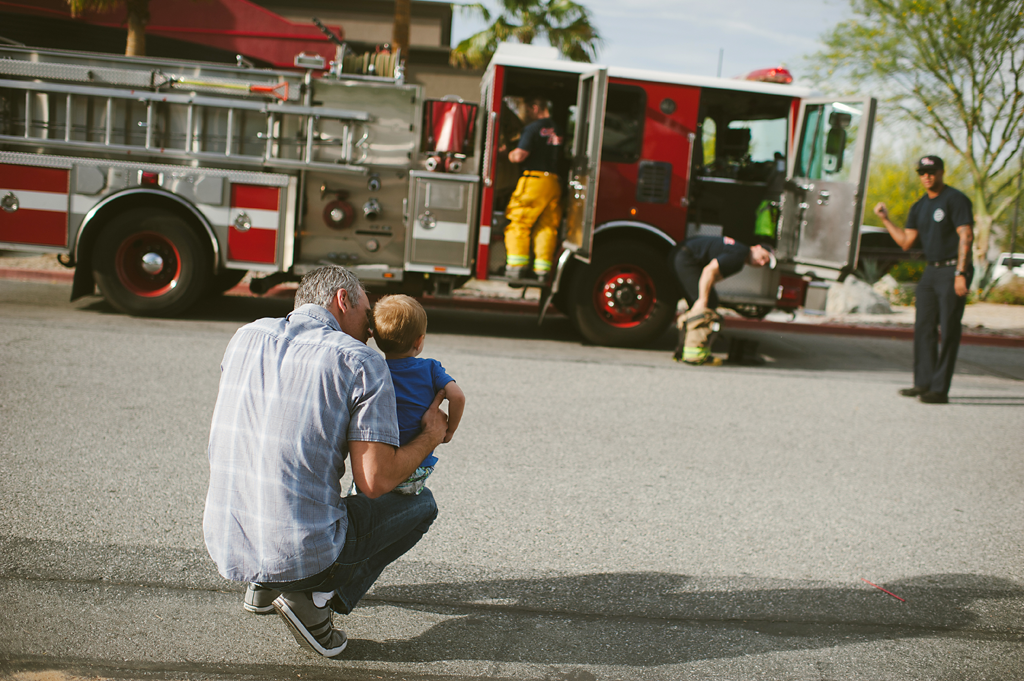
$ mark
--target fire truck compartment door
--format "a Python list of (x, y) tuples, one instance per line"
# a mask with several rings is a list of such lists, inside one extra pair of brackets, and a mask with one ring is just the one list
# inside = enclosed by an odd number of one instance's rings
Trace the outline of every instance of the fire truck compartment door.
[(68, 228), (71, 163), (67, 162), (58, 167), (44, 167), (7, 162), (19, 157), (0, 153), (0, 247), (10, 250), (41, 250), (49, 252), (64, 252), (68, 245)]
[(824, 279), (834, 279), (855, 269), (859, 247), (859, 230), (864, 208), (872, 133), (877, 101), (872, 98), (811, 98), (801, 102), (794, 153), (790, 157), (788, 177), (782, 199), (779, 253), (781, 261), (795, 263), (797, 273), (812, 273)]
[(474, 242), (473, 226), (480, 178), (476, 176), (436, 172), (410, 171), (410, 192), (409, 237), (406, 243), (405, 270), (463, 275), (470, 275), (471, 246)]
[(600, 161), (603, 137), (608, 75), (605, 68), (581, 74), (578, 87), (571, 169), (568, 188), (565, 247), (574, 252), (579, 259), (589, 262), (592, 250), (595, 209), (598, 192)]

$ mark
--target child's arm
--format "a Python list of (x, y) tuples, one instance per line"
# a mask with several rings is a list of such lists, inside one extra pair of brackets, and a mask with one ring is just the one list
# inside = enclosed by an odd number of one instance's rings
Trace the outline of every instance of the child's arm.
[(450, 442), (459, 424), (462, 417), (466, 401), (465, 394), (455, 382), (451, 381), (445, 385), (444, 389), (448, 403), (448, 427), (443, 442), (446, 443)]

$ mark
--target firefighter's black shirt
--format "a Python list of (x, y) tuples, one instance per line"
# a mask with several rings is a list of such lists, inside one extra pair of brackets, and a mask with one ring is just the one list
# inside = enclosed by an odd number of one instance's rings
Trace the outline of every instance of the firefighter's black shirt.
[(750, 250), (748, 246), (736, 241), (730, 237), (718, 237), (704, 236), (687, 239), (684, 244), (687, 249), (705, 267), (713, 260), (717, 260), (721, 276), (725, 278), (737, 273), (743, 268)]
[(917, 230), (926, 260), (930, 262), (948, 261), (958, 257), (959, 236), (956, 228), (965, 225), (973, 226), (973, 206), (969, 198), (957, 189), (945, 185), (938, 196), (932, 199), (926, 193), (911, 207), (905, 228)]
[(521, 170), (557, 173), (559, 160), (564, 141), (564, 137), (550, 116), (530, 122), (524, 127), (517, 147), (529, 152), (529, 156), (521, 164)]

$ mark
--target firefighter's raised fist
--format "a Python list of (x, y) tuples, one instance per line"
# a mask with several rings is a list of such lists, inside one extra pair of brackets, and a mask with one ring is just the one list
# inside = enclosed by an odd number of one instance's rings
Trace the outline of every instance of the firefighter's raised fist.
[(887, 208), (884, 202), (878, 202), (874, 208), (874, 213), (881, 218), (886, 219), (889, 217)]

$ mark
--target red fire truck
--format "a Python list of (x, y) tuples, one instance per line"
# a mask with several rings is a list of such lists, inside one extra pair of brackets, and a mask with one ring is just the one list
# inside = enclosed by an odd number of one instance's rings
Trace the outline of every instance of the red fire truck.
[[(603, 345), (643, 345), (663, 333), (672, 320), (679, 293), (665, 257), (672, 246), (691, 235), (728, 235), (746, 243), (767, 239), (777, 246), (778, 270), (748, 268), (717, 286), (723, 303), (753, 317), (779, 306), (798, 306), (807, 280), (841, 278), (856, 262), (875, 102), (868, 98), (810, 98), (807, 90), (775, 82), (721, 79), (611, 68), (559, 60), (546, 49), (503, 45), (484, 74), (481, 106), (452, 98), (425, 100), (421, 87), (404, 83), (400, 67), (387, 55), (339, 55), (326, 70), (321, 59), (300, 55), (295, 62), (305, 73), (0, 47), (0, 248), (55, 251), (76, 272), (72, 298), (100, 291), (114, 307), (130, 314), (178, 315), (204, 296), (225, 290), (253, 271), (253, 290), (259, 293), (323, 264), (342, 264), (356, 272), (371, 291), (446, 295), (472, 278), (504, 280), (504, 212), (518, 173), (506, 158), (521, 124), (518, 111), (525, 96), (540, 95), (551, 101), (551, 113), (566, 131), (564, 242), (549, 280), (511, 284), (537, 286), (542, 292), (541, 316), (551, 303), (570, 317), (587, 340)], [(760, 77), (778, 80), (774, 69)]]

